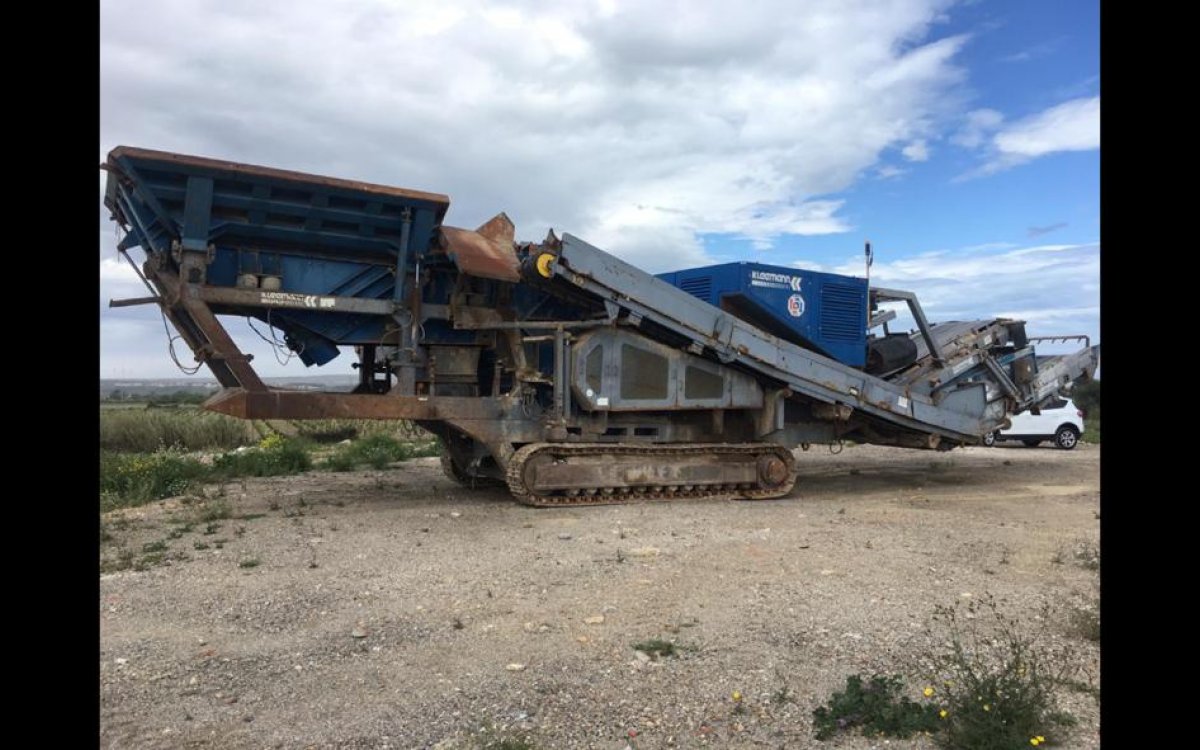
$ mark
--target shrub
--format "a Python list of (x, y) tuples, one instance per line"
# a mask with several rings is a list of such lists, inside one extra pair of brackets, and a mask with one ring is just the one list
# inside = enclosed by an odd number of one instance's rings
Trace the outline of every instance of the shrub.
[(957, 608), (940, 608), (934, 617), (945, 625), (948, 635), (946, 650), (932, 655), (933, 677), (938, 685), (937, 701), (946, 712), (939, 740), (944, 747), (984, 750), (1015, 750), (1057, 741), (1055, 736), (1074, 724), (1075, 719), (1058, 708), (1057, 695), (1061, 688), (1079, 689), (1081, 683), (1075, 676), (1081, 671), (1075, 653), (1065, 646), (1051, 647), (1044, 638), (1051, 617), (1047, 607), (1043, 607), (1032, 625), (1003, 614), (991, 596), (967, 604), (965, 616), (961, 616)]
[(1067, 621), (1067, 630), (1068, 634), (1097, 643), (1101, 640), (1100, 601), (1098, 595), (1092, 595), (1085, 601), (1076, 603), (1073, 608), (1069, 611)]
[(874, 675), (865, 683), (860, 675), (847, 677), (845, 690), (835, 693), (827, 705), (817, 708), (813, 713), (815, 737), (820, 740), (828, 739), (840, 731), (860, 729), (864, 735), (885, 735), (905, 738), (922, 731), (931, 732), (939, 729), (938, 708), (934, 705), (924, 704), (902, 697), (903, 679), (895, 675)]
[(440, 451), (440, 445), (436, 440), (413, 443), (402, 442), (386, 434), (376, 433), (361, 438), (348, 445), (341, 446), (323, 462), (322, 468), (334, 471), (349, 471), (358, 466), (365, 464), (376, 469), (386, 468), (389, 464), (411, 458), (438, 455)]
[(406, 457), (405, 448), (396, 439), (383, 435), (372, 435), (356, 441), (350, 445), (348, 449), (357, 462), (365, 463), (376, 469), (381, 469), (393, 462), (401, 460)]
[(308, 450), (298, 441), (274, 433), (261, 440), (258, 447), (239, 452), (228, 453), (215, 457), (213, 464), (213, 471), (216, 476), (227, 478), (251, 476), (258, 477), (288, 475), (304, 472), (311, 468), (312, 462)]

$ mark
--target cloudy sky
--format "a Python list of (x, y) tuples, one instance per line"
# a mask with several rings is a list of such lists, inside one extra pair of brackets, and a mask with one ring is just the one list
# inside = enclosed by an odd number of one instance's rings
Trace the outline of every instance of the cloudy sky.
[[(574, 234), (654, 272), (741, 259), (863, 275), (862, 242), (871, 239), (876, 255), (872, 281), (916, 291), (933, 321), (1010, 315), (1028, 320), (1030, 334), (1083, 333), (1099, 340), (1099, 3), (1004, 0), (679, 0), (560, 0), (554, 3), (495, 0), (292, 0), (280, 2), (102, 0), (100, 158), (117, 145), (148, 147), (444, 193), (453, 199), (446, 223), (472, 228), (501, 210), (514, 219), (519, 239), (538, 240), (551, 228)], [(159, 313), (147, 307), (106, 309), (108, 299), (145, 293), (115, 252), (115, 227), (100, 204), (100, 377), (176, 376)], [(297, 359), (284, 367), (244, 325), (230, 326), (265, 375), (308, 375)], [(342, 356), (320, 373), (348, 373), (351, 356)]]

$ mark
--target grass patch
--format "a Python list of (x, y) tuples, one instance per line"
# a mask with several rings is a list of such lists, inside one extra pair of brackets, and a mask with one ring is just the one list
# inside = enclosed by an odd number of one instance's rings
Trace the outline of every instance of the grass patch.
[(207, 524), (205, 534), (212, 534), (214, 529), (219, 529), (220, 525), (213, 522), (232, 518), (232, 509), (228, 501), (223, 499), (209, 501), (195, 510), (195, 522)]
[(158, 450), (152, 453), (122, 453), (102, 450), (100, 454), (100, 508), (103, 513), (118, 508), (142, 505), (153, 501), (186, 493), (198, 484), (248, 476), (256, 477), (286, 475), (308, 471), (312, 463), (307, 447), (298, 441), (272, 433), (255, 447), (238, 453), (229, 453), (216, 456), (211, 467), (173, 448)]
[(137, 571), (144, 571), (162, 564), (166, 557), (165, 552), (155, 552), (153, 553), (144, 555), (133, 564), (133, 569)]
[(254, 443), (256, 438), (246, 422), (230, 416), (192, 409), (100, 409), (100, 449), (109, 451), (151, 453), (166, 448), (181, 450), (227, 450)]
[(312, 464), (308, 449), (300, 442), (275, 433), (263, 438), (256, 447), (240, 452), (222, 454), (214, 459), (212, 472), (213, 476), (222, 478), (279, 476), (301, 473), (310, 469)]
[(239, 568), (245, 569), (249, 569), (257, 567), (261, 564), (260, 560), (256, 558), (250, 558), (242, 561), (238, 563)]
[(101, 573), (118, 572), (130, 569), (134, 566), (135, 558), (133, 551), (126, 548), (121, 548), (114, 557), (101, 561), (100, 568)]
[(386, 434), (373, 434), (356, 440), (348, 445), (341, 446), (323, 462), (321, 468), (331, 471), (339, 472), (350, 471), (363, 464), (375, 469), (383, 469), (392, 463), (418, 457), (432, 456), (441, 453), (438, 441), (404, 442)]
[(325, 420), (308, 420), (296, 421), (292, 423), (298, 435), (315, 443), (328, 444), (377, 435), (383, 435), (397, 439), (403, 442), (422, 442), (430, 438), (429, 434), (406, 420), (393, 421), (389, 420), (366, 420), (329, 419)]
[(185, 456), (174, 450), (162, 450), (147, 454), (125, 454), (102, 451), (100, 455), (100, 503), (102, 512), (124, 507), (133, 507), (164, 498), (183, 494), (208, 473), (208, 467), (193, 458)]

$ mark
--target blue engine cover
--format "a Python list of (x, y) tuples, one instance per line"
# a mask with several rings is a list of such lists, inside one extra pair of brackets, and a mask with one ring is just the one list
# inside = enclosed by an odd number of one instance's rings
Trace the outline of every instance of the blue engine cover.
[(793, 268), (746, 262), (737, 262), (659, 274), (659, 278), (772, 334), (823, 354), (850, 366), (865, 367), (867, 351), (868, 282), (864, 279)]

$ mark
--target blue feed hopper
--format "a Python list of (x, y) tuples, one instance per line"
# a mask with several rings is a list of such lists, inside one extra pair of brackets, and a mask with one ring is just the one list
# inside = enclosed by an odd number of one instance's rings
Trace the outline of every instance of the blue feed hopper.
[[(203, 284), (226, 287), (257, 288), (287, 294), (350, 297), (368, 300), (401, 300), (412, 281), (414, 257), (427, 248), (450, 203), (444, 195), (121, 146), (109, 153), (106, 203), (130, 230), (120, 248), (142, 247), (149, 257), (158, 255), (168, 264), (175, 248), (211, 252)], [(387, 319), (354, 312), (312, 312), (290, 309), (264, 312), (256, 309), (220, 311), (256, 317), (286, 331), (306, 365), (322, 364), (337, 356), (337, 346), (378, 342)]]

